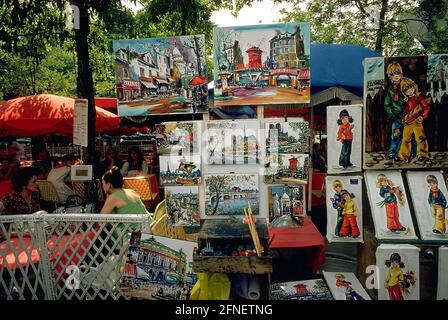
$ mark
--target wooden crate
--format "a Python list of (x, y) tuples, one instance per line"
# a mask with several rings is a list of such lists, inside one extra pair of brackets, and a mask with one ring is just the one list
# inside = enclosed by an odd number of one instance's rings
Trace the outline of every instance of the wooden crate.
[[(193, 272), (237, 273), (252, 274), (270, 274), (272, 271), (272, 259), (268, 254), (268, 248), (269, 238), (267, 226), (265, 219), (258, 219), (256, 225), (261, 244), (265, 251), (263, 256), (213, 256), (195, 255), (193, 258)], [(253, 245), (253, 241), (247, 224), (243, 224), (242, 218), (230, 218), (232, 219), (206, 220), (203, 225), (198, 238), (198, 247), (199, 253), (209, 243), (214, 247), (239, 244), (244, 245)]]

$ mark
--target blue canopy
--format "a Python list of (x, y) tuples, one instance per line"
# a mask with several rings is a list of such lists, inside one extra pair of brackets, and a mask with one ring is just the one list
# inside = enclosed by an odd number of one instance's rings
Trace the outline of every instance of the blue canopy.
[(380, 54), (362, 46), (356, 45), (330, 44), (324, 44), (312, 43), (310, 60), (311, 66), (311, 92), (314, 94), (331, 87), (341, 87), (362, 98), (363, 84), (363, 59), (370, 57), (380, 57)]

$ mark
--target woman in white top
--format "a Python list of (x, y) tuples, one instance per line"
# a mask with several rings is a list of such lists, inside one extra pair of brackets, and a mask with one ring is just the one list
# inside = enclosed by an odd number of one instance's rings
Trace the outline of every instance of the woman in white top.
[(128, 161), (122, 165), (121, 175), (130, 177), (148, 174), (148, 166), (145, 160), (141, 151), (138, 147), (134, 146), (129, 149), (128, 154)]

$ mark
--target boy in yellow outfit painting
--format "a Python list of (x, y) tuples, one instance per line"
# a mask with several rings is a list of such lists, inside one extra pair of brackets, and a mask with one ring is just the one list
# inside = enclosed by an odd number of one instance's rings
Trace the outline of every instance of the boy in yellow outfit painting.
[(429, 158), (428, 145), (427, 138), (424, 131), (423, 122), (428, 116), (430, 109), (428, 102), (421, 96), (416, 83), (411, 78), (402, 78), (400, 85), (400, 89), (405, 97), (406, 105), (404, 111), (404, 116), (402, 121), (403, 125), (403, 132), (402, 141), (399, 152), (400, 159), (404, 161), (410, 161), (410, 157), (412, 146), (413, 135), (417, 143), (417, 162), (423, 162)]
[(438, 182), (437, 178), (433, 175), (428, 175), (426, 179), (428, 184), (429, 190), (428, 202), (431, 208), (431, 213), (435, 220), (433, 228), (433, 232), (437, 234), (445, 234), (446, 230), (445, 209), (447, 204), (447, 200), (438, 186)]

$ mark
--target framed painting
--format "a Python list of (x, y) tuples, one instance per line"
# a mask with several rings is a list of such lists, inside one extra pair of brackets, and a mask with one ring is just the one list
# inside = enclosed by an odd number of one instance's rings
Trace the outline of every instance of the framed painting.
[(364, 161), (364, 169), (427, 168), (440, 168), (448, 166), (448, 132), (445, 127), (444, 119), (448, 118), (448, 89), (446, 81), (448, 72), (448, 55), (442, 55), (376, 58), (367, 58), (364, 62), (364, 102), (365, 106)]
[(270, 222), (281, 216), (285, 215), (306, 216), (306, 206), (305, 187), (304, 185), (292, 186), (286, 186), (268, 186), (268, 192), (269, 214)]
[(362, 177), (358, 176), (326, 176), (326, 197), (327, 219), (327, 238), (329, 242), (363, 242), (363, 228)]
[(200, 153), (201, 139), (201, 121), (184, 121), (182, 122), (166, 122), (155, 125), (156, 131), (157, 153), (160, 154), (185, 155), (198, 154)]
[(260, 137), (259, 120), (225, 121), (215, 120), (217, 121), (208, 121), (206, 125), (206, 155), (208, 164), (213, 165), (258, 164), (260, 156)]
[(276, 283), (271, 285), (271, 299), (274, 300), (333, 300), (333, 298), (328, 287), (323, 279), (311, 279), (313, 280), (293, 281), (292, 282)]
[(193, 226), (200, 226), (200, 216), (199, 193), (199, 186), (174, 186), (174, 187), (165, 187), (165, 196), (168, 219), (168, 225), (176, 227)]
[(214, 77), (215, 81), (214, 98), (215, 107), (230, 106), (257, 105), (288, 104), (309, 104), (310, 100), (310, 23), (287, 23), (285, 24), (275, 24), (216, 28), (213, 31), (214, 55)]
[(378, 287), (378, 300), (420, 300), (420, 294), (419, 248), (415, 246), (407, 244), (382, 244), (377, 248), (376, 255), (376, 264), (379, 268)]
[(448, 300), (448, 275), (446, 271), (446, 267), (448, 264), (448, 246), (441, 246), (440, 248), (439, 246), (438, 257), (438, 283), (437, 296), (437, 300)]
[(244, 210), (250, 204), (253, 215), (259, 215), (259, 187), (258, 174), (212, 174), (208, 175), (205, 175), (205, 196), (206, 216), (223, 216), (244, 215)]
[(362, 105), (345, 105), (343, 106), (331, 106), (327, 107), (328, 159), (328, 167), (327, 172), (331, 174), (341, 173), (356, 172), (362, 171)]
[(207, 98), (208, 92), (205, 53), (205, 40), (204, 35), (190, 35), (173, 37), (138, 39), (113, 40), (113, 48), (115, 64), (116, 86), (117, 97), (119, 102), (118, 109), (119, 116), (145, 116), (157, 114), (180, 113), (193, 113), (204, 112), (208, 109)]
[(417, 239), (411, 216), (409, 205), (409, 199), (406, 194), (401, 174), (399, 171), (367, 171), (364, 173), (375, 229), (375, 234), (378, 239)]
[(192, 156), (159, 156), (160, 172), (160, 180), (162, 185), (200, 185), (202, 180), (201, 163), (200, 155), (194, 155)]
[(354, 273), (340, 272), (329, 272), (323, 271), (324, 277), (335, 300), (372, 300), (368, 294)]
[(444, 240), (448, 241), (448, 232), (446, 224), (447, 220), (446, 212), (448, 193), (442, 173), (438, 171), (407, 171), (406, 175), (418, 224), (421, 237), (424, 240)]
[(290, 184), (294, 185), (301, 184), (306, 184), (308, 175), (309, 162), (309, 156), (304, 154), (275, 154), (273, 153), (266, 156), (264, 167), (264, 184)]
[(300, 118), (289, 118), (288, 121), (280, 120), (268, 120), (264, 121), (265, 127), (266, 154), (274, 153), (309, 153), (310, 149), (310, 136), (309, 123)]
[(121, 282), (121, 290), (125, 296), (130, 297), (152, 300), (188, 300), (192, 289), (198, 278), (197, 274), (192, 272), (193, 255), (194, 249), (198, 245), (194, 242), (184, 241), (175, 239), (142, 234), (141, 240), (137, 241), (129, 246)]

